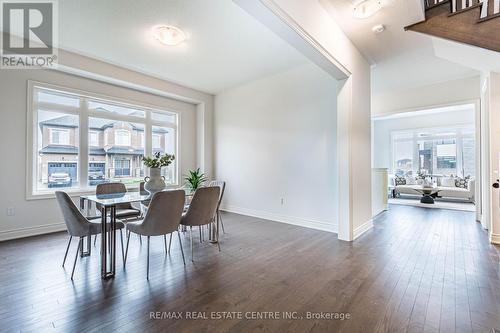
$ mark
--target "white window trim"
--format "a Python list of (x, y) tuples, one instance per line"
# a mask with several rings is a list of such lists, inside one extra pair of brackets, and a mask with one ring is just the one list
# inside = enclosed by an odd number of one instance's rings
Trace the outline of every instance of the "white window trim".
[[(132, 135), (130, 131), (123, 129), (116, 129), (114, 132), (114, 144), (117, 146), (123, 146), (128, 147), (126, 146), (131, 146), (132, 140)], [(118, 133), (122, 134), (126, 134), (125, 135), (127, 139), (125, 144), (121, 142), (119, 142), (118, 137), (119, 137)]]
[[(99, 145), (99, 132), (94, 130), (89, 130), (89, 146), (92, 147), (98, 147)], [(91, 139), (93, 133), (94, 134), (97, 136), (97, 144), (95, 145), (93, 145), (90, 139)]]
[[(49, 131), (49, 141), (51, 145), (69, 145), (70, 143), (69, 129), (52, 128), (50, 128)], [(65, 132), (67, 135), (67, 143), (56, 143), (55, 144), (53, 135), (55, 131), (58, 132)]]
[[(416, 171), (416, 161), (418, 164), (418, 149), (416, 143), (421, 140), (446, 140), (451, 139), (455, 140), (456, 150), (457, 150), (456, 157), (456, 167), (457, 173), (462, 170), (463, 162), (461, 154), (458, 153), (463, 144), (463, 139), (472, 138), (476, 141), (476, 137), (475, 133), (469, 133), (465, 134), (461, 132), (465, 129), (468, 130), (472, 126), (440, 126), (436, 127), (419, 128), (404, 130), (396, 130), (391, 132), (390, 153), (391, 158), (390, 167), (390, 173), (394, 174), (396, 170), (396, 164), (394, 144), (397, 142), (414, 142), (413, 149), (412, 171)], [(440, 136), (438, 135), (432, 135), (428, 137), (417, 137), (415, 133), (423, 131), (441, 131), (445, 130), (456, 133), (453, 135)], [(412, 133), (413, 137), (408, 137), (400, 139), (394, 139), (395, 135)], [(435, 176), (439, 176), (437, 173)], [(477, 146), (477, 142), (475, 146)], [(477, 154), (476, 150), (475, 154)]]
[[(161, 135), (156, 133), (153, 133), (152, 136), (152, 144), (153, 149), (157, 148), (161, 148)], [(158, 140), (159, 146), (155, 146), (154, 143), (154, 139), (155, 137), (159, 139)]]
[[(28, 80), (27, 91), (27, 140), (26, 159), (27, 163), (26, 172), (26, 199), (31, 200), (55, 198), (54, 191), (35, 191), (34, 184), (37, 174), (38, 150), (34, 135), (37, 131), (37, 110), (49, 110), (54, 109), (65, 114), (74, 114), (79, 116), (79, 152), (88, 152), (89, 145), (88, 136), (89, 131), (88, 122), (90, 117), (141, 123), (145, 124), (144, 138), (146, 155), (152, 155), (152, 138), (150, 134), (153, 126), (161, 126), (175, 130), (176, 152), (175, 167), (174, 171), (175, 183), (167, 185), (171, 188), (176, 188), (180, 185), (179, 172), (181, 157), (180, 146), (181, 130), (180, 132), (182, 118), (180, 112), (160, 106), (103, 95), (66, 87), (36, 81)], [(134, 116), (127, 116), (109, 113), (97, 112), (88, 109), (88, 99), (145, 110), (146, 118)], [(38, 103), (34, 93), (37, 88), (44, 90), (49, 90), (66, 95), (76, 95), (82, 99), (79, 107), (60, 105), (54, 105), (50, 103)], [(88, 167), (86, 168), (79, 168), (77, 178), (81, 180), (79, 188), (68, 188), (67, 193), (76, 196), (95, 192), (95, 187), (88, 187)], [(176, 114), (177, 123), (157, 121), (151, 119), (151, 112)], [(84, 154), (79, 153), (77, 161), (78, 165), (89, 165), (88, 153)]]

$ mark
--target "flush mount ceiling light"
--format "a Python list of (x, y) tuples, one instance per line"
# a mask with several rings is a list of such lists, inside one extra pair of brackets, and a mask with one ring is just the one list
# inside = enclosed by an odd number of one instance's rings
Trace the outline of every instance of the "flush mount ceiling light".
[(354, 6), (353, 16), (356, 18), (362, 19), (367, 18), (373, 15), (377, 12), (383, 7), (382, 2), (381, 0), (366, 0), (361, 2)]
[(166, 25), (159, 25), (154, 27), (153, 28), (153, 34), (154, 38), (158, 40), (161, 43), (165, 45), (174, 46), (179, 44), (183, 42), (187, 39), (187, 35), (180, 29), (174, 26)]
[(383, 32), (384, 30), (385, 32), (385, 26), (381, 24), (377, 25), (376, 25), (372, 27), (372, 32), (376, 33), (374, 34), (379, 34)]

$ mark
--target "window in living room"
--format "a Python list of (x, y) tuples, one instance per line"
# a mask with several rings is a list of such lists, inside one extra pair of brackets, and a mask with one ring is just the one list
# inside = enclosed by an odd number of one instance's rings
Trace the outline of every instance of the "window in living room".
[(432, 128), (404, 131), (392, 132), (393, 173), (397, 175), (406, 175), (411, 174), (415, 175), (418, 172), (428, 175), (441, 176), (454, 175), (475, 177), (475, 142), (474, 129), (470, 127), (458, 127), (454, 128)]

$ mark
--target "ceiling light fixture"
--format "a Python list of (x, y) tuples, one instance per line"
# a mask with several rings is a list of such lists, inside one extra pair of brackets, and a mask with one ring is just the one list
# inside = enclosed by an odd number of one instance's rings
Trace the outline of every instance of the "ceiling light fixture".
[(372, 32), (376, 33), (374, 34), (379, 34), (383, 32), (384, 30), (385, 32), (385, 26), (381, 24), (377, 25), (376, 25), (372, 27)]
[(377, 12), (383, 7), (382, 2), (381, 0), (366, 0), (361, 2), (354, 7), (353, 16), (356, 18), (362, 19), (367, 18), (373, 15)]
[(187, 35), (180, 29), (174, 26), (166, 25), (159, 25), (154, 27), (153, 28), (153, 34), (154, 38), (158, 40), (161, 43), (170, 46), (174, 46), (179, 44), (183, 42), (187, 39)]

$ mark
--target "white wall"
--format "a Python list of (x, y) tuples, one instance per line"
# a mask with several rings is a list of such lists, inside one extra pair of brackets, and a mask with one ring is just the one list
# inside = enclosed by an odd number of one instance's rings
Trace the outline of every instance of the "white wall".
[(337, 190), (336, 141), (336, 101), (337, 81), (313, 64), (308, 64), (228, 90), (215, 97), (215, 122), (216, 170), (217, 178), (228, 181), (223, 207), (228, 210), (250, 215), (332, 231), (337, 231), (338, 202)]
[(392, 166), (391, 145), (391, 132), (396, 131), (437, 127), (443, 127), (463, 125), (470, 125), (474, 126), (475, 122), (474, 110), (472, 106), (470, 109), (464, 109), (457, 111), (452, 111), (432, 114), (418, 115), (407, 117), (394, 118), (374, 120), (373, 125), (373, 168), (388, 168), (390, 171)]
[(339, 172), (339, 227), (338, 238), (351, 242), (372, 226), (371, 191), (371, 153), (370, 68), (368, 63), (358, 50), (328, 13), (319, 1), (287, 0), (233, 0), (300, 51), (313, 62), (336, 78), (340, 80), (337, 101), (337, 128)]
[(408, 111), (452, 104), (459, 102), (476, 100), (480, 98), (480, 78), (477, 76), (456, 80), (448, 81), (431, 85), (423, 86), (410, 89), (379, 92), (372, 94), (372, 116), (376, 116), (392, 114)]
[[(26, 201), (26, 158), (27, 80), (34, 80), (106, 95), (149, 104), (180, 111), (181, 115), (180, 139), (182, 143), (180, 154), (180, 174), (184, 173), (189, 168), (196, 168), (199, 164), (197, 142), (199, 134), (197, 129), (198, 105), (174, 99), (150, 94), (72, 75), (55, 71), (41, 70), (5, 70), (0, 77), (0, 118), (3, 125), (0, 135), (0, 155), (3, 161), (0, 165), (0, 218), (0, 240), (60, 230), (64, 229), (61, 215), (54, 199), (36, 200)], [(6, 211), (9, 206), (15, 208), (15, 216), (7, 216)]]

